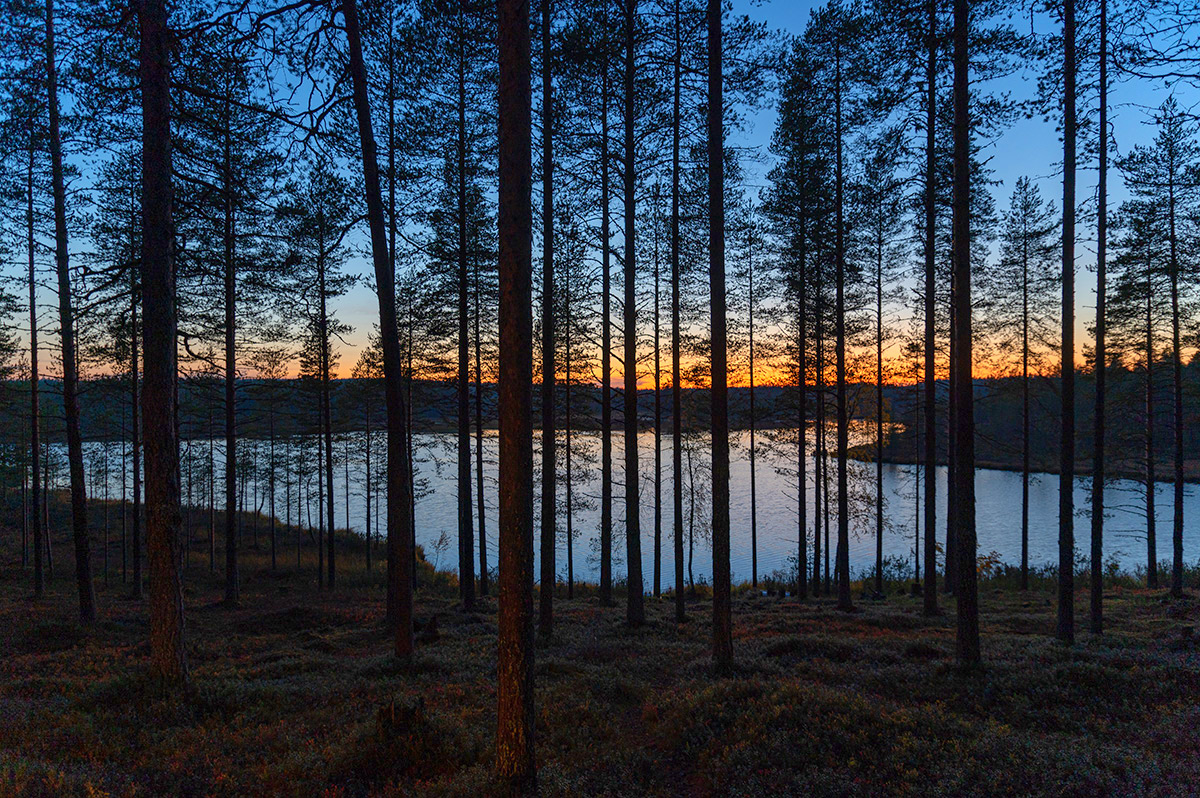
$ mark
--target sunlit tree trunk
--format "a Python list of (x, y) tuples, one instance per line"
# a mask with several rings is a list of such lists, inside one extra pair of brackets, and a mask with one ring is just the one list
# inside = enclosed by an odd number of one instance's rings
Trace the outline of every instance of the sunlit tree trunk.
[(498, 11), (499, 49), (499, 220), (500, 342), (499, 404), (500, 433), (500, 557), (497, 680), (498, 705), (497, 720), (496, 774), (509, 794), (531, 794), (537, 789), (534, 755), (533, 525), (532, 366), (531, 249), (531, 118), (529, 0), (501, 0)]

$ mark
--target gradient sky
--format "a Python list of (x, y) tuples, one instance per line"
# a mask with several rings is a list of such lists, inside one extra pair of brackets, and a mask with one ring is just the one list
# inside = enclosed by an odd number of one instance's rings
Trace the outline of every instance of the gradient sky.
[[(983, 152), (999, 184), (992, 189), (999, 212), (1005, 209), (1016, 178), (1026, 174), (1039, 184), (1044, 197), (1061, 207), (1062, 180), (1056, 166), (1061, 157), (1061, 143), (1054, 124), (1040, 119), (1021, 119)], [(1139, 82), (1116, 82), (1110, 89), (1110, 115), (1118, 156), (1128, 152), (1132, 146), (1148, 142), (1154, 131), (1146, 124), (1148, 112), (1159, 105), (1170, 93), (1165, 87)], [(1076, 314), (1077, 320), (1076, 340), (1080, 349), (1091, 340), (1086, 331), (1094, 318), (1095, 296), (1095, 273), (1094, 225), (1079, 228)], [(356, 329), (346, 339), (348, 346), (343, 350), (342, 371), (347, 371), (357, 361), (358, 351), (377, 318), (377, 305), (373, 292), (360, 284), (336, 304), (340, 317)], [(770, 27), (790, 35), (801, 34), (812, 9), (822, 4), (809, 0), (779, 0), (770, 3), (757, 0), (734, 0), (734, 12), (766, 22)], [(776, 119), (773, 98), (767, 107), (753, 115), (746, 130), (738, 134), (739, 144), (766, 152)], [(1014, 99), (1030, 98), (1035, 90), (1035, 73), (1014, 75), (985, 88), (1009, 92)], [(1078, 177), (1078, 196), (1082, 200), (1094, 195), (1096, 178), (1094, 163), (1081, 162)], [(1110, 209), (1114, 212), (1126, 195), (1119, 171), (1113, 168), (1110, 172)], [(754, 191), (764, 186), (769, 160), (765, 165), (748, 164), (748, 179)], [(1188, 108), (1200, 102), (1194, 90), (1182, 86), (1175, 91), (1182, 105)], [(350, 264), (350, 270), (367, 273), (370, 267), (361, 257)], [(1028, 21), (1015, 23), (1028, 28)]]

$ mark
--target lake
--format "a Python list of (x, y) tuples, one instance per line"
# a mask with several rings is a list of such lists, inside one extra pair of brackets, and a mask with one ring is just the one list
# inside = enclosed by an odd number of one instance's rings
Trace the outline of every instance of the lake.
[[(798, 540), (794, 429), (759, 433), (756, 462), (758, 576), (793, 571)], [(423, 487), (416, 514), (418, 542), (440, 568), (458, 565), (454, 435), (417, 434), (418, 478)], [(977, 528), (980, 555), (995, 551), (1005, 563), (1019, 564), (1021, 476), (1016, 472), (981, 469), (976, 474)], [(1115, 480), (1108, 487), (1105, 556), (1130, 572), (1146, 563), (1143, 485), (1129, 480)], [(599, 433), (574, 433), (578, 446), (591, 450), (590, 479), (576, 480), (573, 518), (575, 579), (597, 582), (599, 575)], [(885, 509), (884, 555), (913, 562), (917, 513), (914, 465), (884, 464), (883, 477)], [(696, 477), (693, 493), (686, 456), (684, 466), (685, 559), (692, 528), (691, 567), (695, 580), (711, 581), (711, 551), (707, 536), (707, 440), (695, 437), (686, 439)], [(752, 577), (749, 432), (739, 431), (731, 439), (731, 565), (735, 582)], [(364, 434), (335, 435), (335, 522), (364, 535), (366, 524)], [(874, 464), (851, 461), (851, 569), (859, 575), (874, 565)], [(1058, 476), (1038, 473), (1030, 485), (1030, 564), (1056, 564), (1058, 553)], [(276, 477), (276, 513), (283, 520), (298, 521), (297, 478), (309, 493), (302, 521), (317, 520), (315, 438), (309, 437), (290, 447), (292, 463), (287, 480)], [(209, 463), (217, 467), (216, 501), (223, 506), (222, 442), (200, 440), (184, 441), (183, 490), (186, 501), (190, 483), (193, 503), (207, 507)], [(653, 572), (654, 491), (652, 433), (640, 434), (643, 579), (649, 591)], [(619, 580), (625, 575), (623, 439), (618, 432), (613, 438), (614, 575)], [(662, 436), (662, 585), (673, 585), (671, 437)], [(489, 567), (498, 563), (496, 512), (497, 435), (493, 431), (484, 436), (485, 512)], [(1173, 491), (1167, 482), (1156, 485), (1158, 559), (1169, 559)], [(1200, 544), (1200, 505), (1193, 484), (1185, 487), (1185, 559), (1196, 560)], [(1084, 555), (1089, 550), (1088, 477), (1075, 482), (1077, 549)], [(104, 444), (87, 443), (91, 495), (102, 497)], [(109, 497), (121, 496), (121, 451), (113, 444), (108, 449)], [(806, 494), (810, 543), (814, 519), (812, 435), (810, 431)], [(383, 477), (385, 440), (382, 433), (372, 435), (372, 478)], [(266, 441), (243, 440), (239, 445), (247, 460), (257, 455), (261, 472), (269, 458)], [(946, 470), (938, 467), (938, 538), (944, 539)], [(565, 506), (560, 512), (557, 572), (566, 579)], [(253, 506), (255, 493), (265, 512), (266, 476), (247, 489), (246, 507)], [(836, 463), (831, 462), (830, 495), (836, 499)], [(380, 534), (384, 527), (374, 507), (372, 527)], [(282, 459), (290, 449), (277, 441), (276, 456)], [(564, 478), (560, 469), (560, 504), (565, 504)], [(836, 538), (836, 513), (830, 513), (830, 532)], [(689, 509), (694, 492), (696, 506), (694, 527)], [(382, 511), (383, 504), (375, 488), (372, 501)], [(780, 439), (778, 452), (766, 435)], [(471, 506), (477, 512), (473, 485)], [(350, 487), (347, 516), (347, 473)]]

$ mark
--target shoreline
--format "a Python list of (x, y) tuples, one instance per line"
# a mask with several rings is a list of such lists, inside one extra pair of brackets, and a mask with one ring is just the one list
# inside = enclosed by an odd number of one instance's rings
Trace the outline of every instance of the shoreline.
[[(976, 470), (981, 469), (1022, 473), (1021, 465), (999, 460), (976, 460)], [(1115, 469), (1109, 467), (1106, 475), (1109, 480), (1125, 480), (1145, 485), (1144, 473), (1119, 468)], [(1200, 461), (1185, 461), (1184, 484), (1200, 484)], [(1157, 470), (1155, 484), (1174, 484), (1173, 478), (1162, 478), (1173, 473), (1173, 464), (1160, 462)], [(915, 461), (911, 458), (889, 454), (885, 449), (882, 462), (892, 465), (919, 465), (922, 461)], [(1037, 463), (1030, 466), (1030, 474), (1043, 474), (1058, 475), (1060, 471), (1056, 464)], [(862, 447), (852, 447), (848, 452), (848, 458), (860, 462), (876, 462), (873, 453), (862, 452)], [(1093, 470), (1090, 461), (1076, 464), (1075, 478), (1092, 476)], [(945, 458), (939, 458), (936, 463), (938, 467), (946, 467)]]

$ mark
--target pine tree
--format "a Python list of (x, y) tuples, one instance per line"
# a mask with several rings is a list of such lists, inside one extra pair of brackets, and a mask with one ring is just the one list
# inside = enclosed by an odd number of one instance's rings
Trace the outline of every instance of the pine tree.
[(1154, 122), (1158, 130), (1152, 145), (1135, 147), (1119, 164), (1128, 187), (1135, 198), (1152, 206), (1154, 233), (1164, 250), (1157, 267), (1166, 279), (1170, 300), (1170, 339), (1173, 410), (1172, 414), (1174, 499), (1172, 540), (1173, 552), (1171, 593), (1175, 598), (1183, 594), (1184, 460), (1184, 428), (1182, 331), (1188, 323), (1187, 302), (1196, 269), (1193, 254), (1183, 243), (1195, 235), (1196, 217), (1193, 209), (1200, 205), (1200, 147), (1174, 97), (1169, 97), (1154, 114)]
[(402, 386), (403, 373), (396, 308), (395, 275), (390, 257), (367, 86), (367, 76), (362, 54), (362, 40), (356, 0), (344, 0), (341, 8), (345, 22), (354, 105), (361, 152), (376, 289), (379, 305), (387, 419), (388, 453), (387, 529), (389, 590), (395, 638), (395, 655), (402, 659), (410, 657), (413, 650), (412, 617), (412, 560), (414, 556), (411, 517), (413, 510), (408, 438), (406, 429), (408, 414)]
[(138, 7), (143, 134), (142, 139), (142, 281), (146, 370), (142, 397), (143, 421), (146, 438), (146, 525), (150, 573), (150, 641), (152, 670), (159, 679), (182, 687), (189, 679), (183, 639), (184, 621), (182, 590), (179, 570), (180, 494), (177, 465), (178, 451), (174, 418), (176, 366), (176, 325), (172, 175), (170, 26), (166, 6), (161, 0), (143, 0)]
[(69, 261), (65, 175), (58, 91), (58, 71), (55, 44), (55, 0), (46, 0), (45, 23), (46, 106), (49, 114), (48, 127), (52, 177), (55, 230), (55, 254), (59, 308), (62, 375), (62, 396), (67, 440), (72, 516), (72, 523), (80, 617), (85, 624), (93, 623), (96, 617), (95, 594), (90, 561), (90, 541), (79, 407), (79, 362), (72, 278)]
[(1020, 177), (1016, 182), (1003, 223), (999, 264), (990, 283), (995, 296), (989, 326), (991, 334), (999, 337), (1002, 351), (1017, 353), (1020, 365), (1021, 410), (1021, 541), (1020, 582), (1022, 590), (1028, 590), (1029, 556), (1029, 498), (1032, 417), (1030, 400), (1031, 366), (1036, 369), (1042, 365), (1043, 343), (1052, 337), (1052, 322), (1057, 314), (1053, 294), (1057, 282), (1050, 270), (1057, 241), (1057, 215), (1053, 207), (1044, 202), (1035, 184), (1027, 177)]
[(510, 794), (531, 794), (537, 789), (534, 755), (533, 539), (532, 353), (531, 269), (531, 170), (530, 25), (528, 0), (503, 0), (499, 5), (499, 241), (501, 361), (500, 384), (500, 594), (497, 674), (498, 698), (496, 774)]
[(318, 387), (320, 423), (317, 430), (322, 439), (325, 514), (322, 519), (328, 532), (325, 542), (327, 550), (328, 585), (333, 588), (336, 577), (331, 379), (337, 356), (333, 348), (335, 340), (343, 338), (352, 328), (336, 319), (329, 306), (331, 301), (345, 294), (355, 280), (342, 271), (346, 256), (345, 240), (354, 222), (351, 185), (336, 172), (327, 158), (319, 157), (306, 166), (307, 180), (289, 183), (285, 198), (276, 211), (283, 239), (289, 248), (286, 296), (294, 314), (298, 303), (303, 327), (299, 334), (307, 345), (301, 354), (301, 375), (313, 379)]

